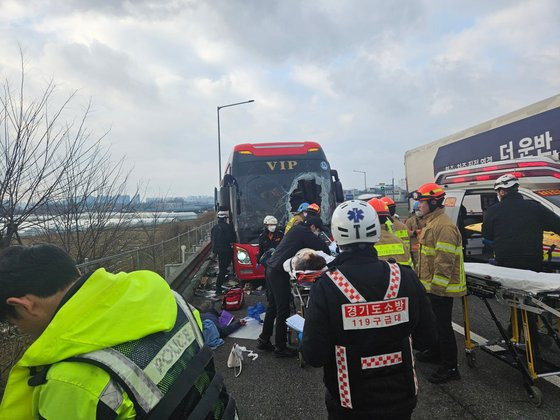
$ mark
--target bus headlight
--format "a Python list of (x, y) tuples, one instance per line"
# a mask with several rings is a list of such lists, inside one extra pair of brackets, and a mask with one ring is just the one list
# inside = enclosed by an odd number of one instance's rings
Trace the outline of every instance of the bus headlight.
[(241, 248), (236, 248), (236, 257), (239, 263), (240, 264), (247, 265), (251, 265), (251, 262), (249, 254), (247, 251)]

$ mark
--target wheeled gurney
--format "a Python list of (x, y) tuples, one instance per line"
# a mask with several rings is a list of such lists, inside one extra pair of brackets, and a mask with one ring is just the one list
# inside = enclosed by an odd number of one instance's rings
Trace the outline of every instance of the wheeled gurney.
[[(560, 374), (560, 367), (536, 357), (531, 335), (535, 333), (536, 322), (531, 321), (531, 313), (541, 321), (547, 334), (553, 341), (554, 345), (560, 349), (560, 338), (553, 324), (560, 321), (560, 274), (552, 273), (538, 273), (527, 270), (514, 269), (479, 263), (465, 263), (465, 270), (468, 293), (481, 299), (488, 310), (500, 334), (500, 338), (481, 344), (472, 342), (469, 315), (468, 296), (463, 296), (463, 309), (465, 333), (465, 346), (467, 362), (470, 367), (476, 367), (476, 355), (475, 350), (480, 349), (518, 369), (522, 373), (524, 386), (534, 404), (540, 406), (543, 400), (542, 392), (535, 386), (536, 379)], [(489, 302), (493, 298), (498, 302), (509, 307), (511, 314), (511, 333), (508, 333), (496, 315)], [(519, 324), (519, 316), (521, 321), (521, 332)]]

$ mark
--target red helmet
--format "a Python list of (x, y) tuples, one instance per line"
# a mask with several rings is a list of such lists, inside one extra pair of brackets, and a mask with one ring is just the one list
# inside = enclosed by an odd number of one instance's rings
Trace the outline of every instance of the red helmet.
[(309, 205), (305, 211), (309, 212), (309, 211), (313, 212), (317, 214), (320, 214), (320, 206), (315, 203), (313, 203)]
[(385, 196), (381, 198), (379, 199), (388, 205), (387, 206), (395, 205), (395, 202), (389, 197)]
[(378, 215), (379, 216), (390, 216), (389, 208), (388, 208), (387, 204), (378, 198), (373, 198), (368, 201), (368, 204), (372, 206)]
[(412, 193), (412, 198), (417, 201), (438, 200), (445, 196), (445, 192), (442, 186), (435, 183), (426, 183)]

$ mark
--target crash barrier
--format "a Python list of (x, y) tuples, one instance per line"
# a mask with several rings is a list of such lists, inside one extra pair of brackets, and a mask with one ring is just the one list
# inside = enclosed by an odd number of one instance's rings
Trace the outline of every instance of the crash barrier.
[[(560, 375), (560, 367), (542, 358), (537, 343), (539, 335), (537, 318), (541, 324), (541, 328), (560, 351), (560, 337), (558, 331), (560, 320), (560, 273), (537, 273), (532, 271), (493, 266), (489, 264), (465, 263), (465, 269), (468, 294), (480, 298), (486, 307), (499, 332), (499, 337), (482, 344), (474, 343), (471, 337), (468, 300), (467, 296), (463, 296), (463, 307), (465, 334), (465, 348), (468, 366), (473, 368), (477, 366), (476, 350), (480, 349), (519, 370), (522, 375), (524, 386), (533, 404), (540, 406), (543, 401), (543, 394), (535, 384), (539, 378)], [(489, 302), (493, 299), (510, 308), (511, 334), (504, 326), (497, 317)]]
[(160, 242), (152, 245), (136, 248), (114, 255), (90, 261), (86, 258), (86, 261), (78, 266), (83, 273), (87, 273), (92, 272), (101, 267), (105, 268), (108, 272), (118, 272), (122, 271), (126, 272), (145, 269), (157, 272), (163, 276), (165, 272), (165, 266), (168, 264), (179, 264), (183, 265), (191, 256), (200, 254), (201, 249), (210, 241), (210, 232), (216, 221), (211, 221), (172, 238)]

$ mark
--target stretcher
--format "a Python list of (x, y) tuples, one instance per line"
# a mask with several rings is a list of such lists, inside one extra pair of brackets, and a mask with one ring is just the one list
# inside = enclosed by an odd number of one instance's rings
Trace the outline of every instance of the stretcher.
[[(471, 336), (469, 315), (468, 296), (462, 297), (465, 333), (465, 347), (467, 363), (470, 367), (476, 367), (476, 350), (480, 349), (519, 370), (523, 378), (523, 384), (531, 400), (537, 407), (543, 403), (543, 394), (535, 384), (539, 378), (560, 375), (560, 367), (548, 362), (537, 356), (538, 350), (535, 345), (535, 334), (540, 334), (537, 330), (537, 318), (542, 323), (543, 329), (553, 342), (554, 346), (560, 350), (560, 338), (556, 329), (560, 318), (560, 273), (538, 273), (528, 270), (522, 270), (477, 263), (465, 263), (465, 270), (468, 294), (480, 298), (485, 305), (500, 334), (499, 339), (490, 339), (485, 343), (475, 343)], [(511, 333), (507, 331), (496, 315), (489, 302), (492, 299), (510, 308)]]

